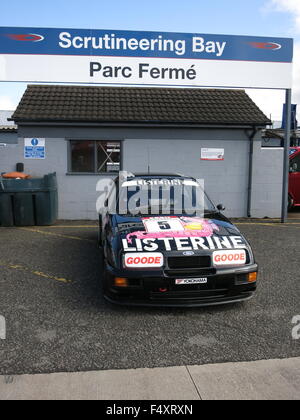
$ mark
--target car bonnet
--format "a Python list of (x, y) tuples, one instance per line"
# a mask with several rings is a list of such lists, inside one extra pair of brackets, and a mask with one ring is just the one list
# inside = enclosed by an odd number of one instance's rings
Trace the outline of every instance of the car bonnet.
[(188, 216), (162, 216), (136, 217), (116, 216), (115, 238), (118, 242), (118, 246), (122, 248), (124, 252), (147, 251), (159, 251), (163, 252), (170, 251), (195, 251), (221, 249), (230, 249), (247, 248), (248, 244), (246, 240), (235, 225), (229, 222), (219, 220), (217, 214), (211, 218), (192, 217)]

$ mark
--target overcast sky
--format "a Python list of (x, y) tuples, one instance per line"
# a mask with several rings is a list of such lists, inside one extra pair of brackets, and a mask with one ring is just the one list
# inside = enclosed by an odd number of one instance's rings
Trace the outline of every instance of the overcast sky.
[[(43, 2), (35, 0), (14, 0), (13, 2), (1, 1), (0, 14), (0, 26), (56, 27), (61, 28), (115, 29), (153, 31), (205, 33), (262, 36), (291, 37), (295, 39), (293, 102), (300, 104), (300, 0), (253, 0), (249, 1), (235, 0), (118, 0), (111, 1), (103, 0), (53, 0), (49, 2)], [(272, 90), (249, 90), (248, 93), (266, 114), (274, 120), (280, 120), (282, 113), (282, 105), (284, 101), (284, 92)], [(0, 83), (0, 109), (15, 109), (26, 87), (24, 83)], [(298, 121), (300, 121), (300, 108), (298, 112)]]

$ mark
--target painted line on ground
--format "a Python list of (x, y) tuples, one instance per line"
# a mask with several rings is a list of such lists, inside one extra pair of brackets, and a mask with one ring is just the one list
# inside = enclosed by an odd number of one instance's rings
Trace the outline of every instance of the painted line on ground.
[[(248, 222), (246, 221), (236, 222), (233, 218), (232, 222), (233, 224), (260, 225), (271, 225), (275, 226), (280, 225), (280, 226), (295, 225), (300, 225), (300, 219), (293, 219), (288, 222), (284, 224), (281, 223), (280, 219), (269, 219), (265, 221)], [(43, 226), (43, 228), (48, 229), (94, 229), (98, 229), (98, 225), (54, 225), (52, 226)]]
[(58, 228), (67, 229), (74, 229), (72, 228), (81, 229), (96, 229), (99, 227), (95, 225), (77, 225), (71, 226), (65, 225), (67, 226), (62, 225), (60, 226), (50, 226), (45, 228), (49, 228), (52, 229)]
[(72, 283), (72, 281), (64, 278), (62, 277), (53, 276), (42, 272), (41, 271), (33, 270), (27, 267), (20, 264), (15, 264), (7, 263), (0, 261), (0, 267), (2, 267), (10, 269), (29, 273), (39, 277), (57, 281), (58, 282), (67, 284), (68, 283)]
[(300, 227), (300, 223), (279, 224), (271, 223), (245, 223), (241, 222), (243, 223), (235, 223), (235, 225), (259, 226), (277, 227), (283, 228), (292, 227), (295, 229), (299, 229)]
[(54, 225), (52, 226), (43, 226), (43, 229), (60, 229), (58, 228), (67, 229), (83, 229), (87, 228), (89, 229), (91, 228), (96, 229), (99, 227), (96, 225)]
[(67, 235), (56, 233), (49, 232), (37, 229), (27, 228), (19, 228), (17, 229), (29, 232), (37, 233), (50, 236), (58, 237), (62, 238), (75, 240), (89, 242), (95, 244), (96, 244), (96, 241), (91, 239), (83, 238), (76, 236)]
[(243, 224), (244, 225), (255, 225), (272, 226), (287, 227), (289, 226), (300, 225), (300, 223), (284, 223), (286, 224), (279, 223), (269, 222), (271, 223), (255, 222), (236, 222), (233, 224), (239, 225)]

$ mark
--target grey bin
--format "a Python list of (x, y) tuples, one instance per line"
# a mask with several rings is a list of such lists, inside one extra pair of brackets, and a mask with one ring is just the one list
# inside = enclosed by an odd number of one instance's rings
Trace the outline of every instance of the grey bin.
[(42, 178), (20, 180), (14, 179), (5, 179), (0, 177), (0, 226), (6, 227), (17, 226), (45, 226), (54, 224), (57, 219), (58, 213), (58, 197), (56, 173), (46, 175)]

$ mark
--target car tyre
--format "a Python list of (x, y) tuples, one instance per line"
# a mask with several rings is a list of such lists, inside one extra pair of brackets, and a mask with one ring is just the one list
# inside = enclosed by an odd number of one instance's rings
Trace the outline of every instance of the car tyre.
[(98, 244), (99, 248), (102, 248), (103, 246), (102, 231), (102, 226), (101, 217), (99, 216), (98, 232)]

